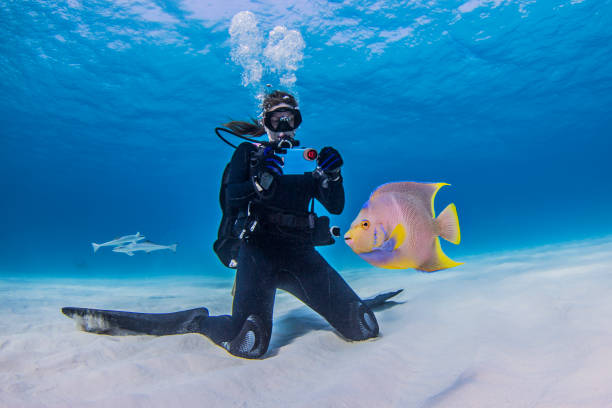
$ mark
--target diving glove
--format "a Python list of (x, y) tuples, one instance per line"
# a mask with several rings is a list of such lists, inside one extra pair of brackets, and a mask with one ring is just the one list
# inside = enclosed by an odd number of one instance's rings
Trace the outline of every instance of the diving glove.
[(341, 180), (340, 169), (343, 164), (343, 160), (339, 153), (335, 148), (327, 146), (320, 151), (317, 160), (317, 168), (314, 173), (316, 177), (321, 179), (323, 187), (327, 189), (328, 181), (337, 181)]
[(323, 171), (329, 175), (334, 175), (339, 173), (340, 168), (343, 164), (343, 160), (339, 153), (335, 148), (327, 146), (322, 149), (319, 153), (317, 160), (317, 164)]
[(282, 171), (283, 162), (281, 158), (275, 154), (273, 148), (265, 146), (253, 153), (250, 159), (250, 165), (251, 179), (255, 187), (256, 191), (261, 198), (269, 198), (273, 193), (279, 178), (283, 175), (283, 169)]

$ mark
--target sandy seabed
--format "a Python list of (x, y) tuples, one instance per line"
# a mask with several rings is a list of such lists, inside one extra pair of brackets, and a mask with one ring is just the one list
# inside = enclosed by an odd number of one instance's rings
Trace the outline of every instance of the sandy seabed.
[(366, 342), (346, 342), (321, 318), (290, 295), (278, 290), (272, 339), (268, 353), (260, 360), (236, 359), (201, 335), (151, 336), (103, 336), (79, 331), (72, 320), (60, 314), (62, 305), (149, 312), (172, 312), (206, 305), (214, 315), (230, 312), (232, 277), (214, 279), (198, 277), (152, 278), (144, 281), (77, 279), (36, 279), (0, 278), (0, 407), (438, 407), (611, 407), (612, 399), (612, 237), (600, 239), (469, 258), (463, 266), (433, 274), (375, 269), (341, 271), (344, 277), (362, 297), (404, 287), (396, 302), (376, 312), (382, 336)]

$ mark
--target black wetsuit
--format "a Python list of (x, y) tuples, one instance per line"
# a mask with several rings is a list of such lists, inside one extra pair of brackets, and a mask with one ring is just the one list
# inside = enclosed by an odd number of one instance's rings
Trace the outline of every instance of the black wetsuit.
[(322, 181), (310, 173), (281, 176), (272, 196), (262, 200), (256, 192), (250, 177), (250, 153), (257, 148), (249, 143), (243, 143), (236, 149), (229, 166), (225, 198), (234, 211), (245, 213), (249, 202), (257, 206), (258, 228), (240, 242), (232, 315), (210, 316), (206, 307), (171, 313), (140, 313), (72, 307), (62, 307), (63, 314), (79, 320), (82, 328), (87, 331), (108, 334), (139, 334), (162, 335), (193, 333), (204, 334), (234, 355), (247, 358), (260, 358), (267, 350), (272, 329), (273, 309), (276, 289), (281, 288), (293, 294), (322, 316), (344, 337), (351, 340), (364, 340), (378, 335), (378, 326), (374, 315), (369, 307), (381, 304), (401, 291), (390, 292), (362, 301), (340, 276), (314, 248), (312, 234), (299, 221), (308, 213), (309, 205), (313, 198), (319, 200), (331, 214), (339, 214), (344, 208), (344, 193), (341, 176), (324, 187)]
[[(202, 322), (201, 331), (231, 353), (242, 357), (257, 358), (266, 352), (270, 338), (275, 294), (277, 287), (290, 292), (322, 316), (344, 337), (351, 340), (364, 340), (378, 335), (378, 326), (374, 315), (350, 287), (315, 249), (309, 236), (299, 229), (280, 227), (262, 217), (259, 222), (257, 231), (243, 240), (240, 246), (235, 291), (231, 316), (210, 316)], [(331, 214), (340, 214), (344, 206), (344, 191), (341, 177), (337, 182), (329, 181), (326, 188), (310, 173), (299, 175), (283, 175), (279, 179), (273, 195), (269, 199), (259, 200), (250, 177), (249, 161), (250, 153), (258, 148), (250, 143), (242, 143), (236, 150), (230, 162), (226, 199), (231, 207), (245, 210), (250, 201), (258, 202), (258, 207), (271, 214), (281, 211), (291, 214), (307, 214), (311, 200), (315, 197)]]

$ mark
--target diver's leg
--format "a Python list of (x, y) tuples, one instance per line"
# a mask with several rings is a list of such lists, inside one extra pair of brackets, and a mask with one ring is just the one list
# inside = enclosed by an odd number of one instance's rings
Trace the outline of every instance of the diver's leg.
[(201, 333), (233, 354), (245, 358), (259, 358), (267, 351), (272, 327), (272, 318), (276, 284), (276, 275), (275, 254), (257, 246), (243, 243), (240, 251), (232, 315), (209, 316), (207, 308), (201, 308), (172, 313), (155, 314), (67, 307), (61, 309), (64, 314), (79, 321), (84, 330), (97, 333), (110, 334), (139, 334), (162, 335), (190, 333)]
[(363, 340), (378, 336), (379, 328), (375, 316), (370, 309), (314, 248), (308, 248), (295, 251), (294, 257), (291, 262), (284, 263), (280, 271), (278, 287), (293, 294), (326, 319), (344, 337), (351, 340)]
[(248, 243), (244, 242), (241, 247), (239, 255), (232, 312), (232, 316), (218, 316), (205, 319), (202, 328), (202, 333), (206, 335), (219, 345), (227, 349), (231, 354), (245, 358), (259, 358), (267, 351), (272, 327), (273, 308), (276, 288), (276, 267), (273, 254), (269, 254), (267, 249)]

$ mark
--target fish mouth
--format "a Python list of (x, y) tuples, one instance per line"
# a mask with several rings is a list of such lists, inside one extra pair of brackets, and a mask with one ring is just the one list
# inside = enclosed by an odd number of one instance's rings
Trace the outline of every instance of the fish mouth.
[(355, 249), (356, 242), (351, 238), (353, 237), (344, 237), (345, 244), (355, 252), (357, 253), (356, 248)]
[(351, 248), (353, 248), (353, 242), (351, 237), (349, 236), (345, 236), (344, 238), (345, 244)]

